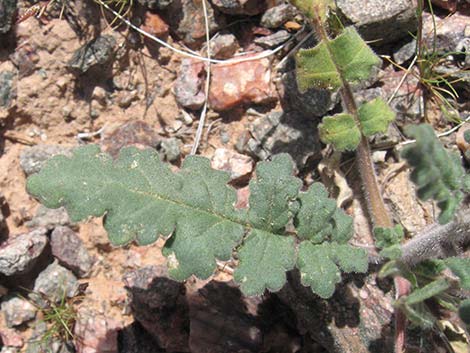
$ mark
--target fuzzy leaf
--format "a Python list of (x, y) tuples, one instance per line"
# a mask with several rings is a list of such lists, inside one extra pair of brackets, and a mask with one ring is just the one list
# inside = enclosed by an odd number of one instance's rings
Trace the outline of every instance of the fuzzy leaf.
[(309, 88), (328, 88), (334, 90), (342, 86), (342, 78), (349, 82), (357, 82), (369, 78), (373, 67), (379, 65), (381, 61), (364, 41), (353, 27), (348, 27), (339, 35), (328, 43), (322, 42), (312, 49), (300, 50), (296, 56), (298, 85), (301, 91), (305, 91)]
[(435, 296), (443, 292), (449, 288), (449, 284), (445, 279), (441, 278), (431, 282), (424, 286), (415, 290), (410, 294), (406, 298), (406, 304), (413, 305), (422, 302)]
[(466, 258), (451, 257), (445, 260), (444, 259), (445, 263), (451, 270), (460, 280), (460, 284), (463, 289), (470, 290), (470, 259)]
[(470, 299), (466, 299), (462, 301), (459, 308), (459, 315), (462, 320), (465, 324), (470, 325)]
[(395, 114), (387, 104), (385, 101), (380, 98), (376, 98), (376, 99), (361, 105), (358, 110), (358, 113), (361, 124), (361, 128), (362, 132), (365, 136), (371, 136), (377, 133), (385, 133), (387, 130), (390, 123), (394, 121), (395, 117)]
[(340, 268), (345, 272), (366, 272), (368, 263), (367, 254), (363, 249), (354, 248), (346, 244), (328, 243), (317, 245), (308, 241), (304, 241), (300, 244), (298, 253), (297, 266), (300, 271), (302, 284), (306, 286), (310, 286), (313, 292), (324, 298), (328, 298), (332, 296), (334, 292), (336, 284), (341, 281)]
[(406, 131), (408, 136), (415, 138), (416, 142), (403, 150), (402, 155), (407, 161), (413, 169), (410, 179), (417, 185), (417, 193), (419, 198), (426, 200), (432, 198), (437, 201), (437, 205), (441, 210), (438, 220), (440, 224), (448, 223), (452, 218), (463, 197), (461, 190), (464, 186), (465, 181), (463, 168), (460, 163), (457, 156), (450, 155), (443, 147), (435, 135), (432, 127), (426, 124), (409, 127)]
[(277, 291), (281, 289), (286, 280), (285, 272), (293, 268), (295, 264), (295, 255), (294, 238), (274, 234), (262, 231), (254, 230), (250, 234), (245, 242), (239, 251), (239, 256), (240, 262), (234, 274), (234, 279), (239, 283), (244, 294), (249, 295), (259, 295), (263, 293), (265, 289), (272, 291)]
[(226, 173), (211, 169), (209, 160), (199, 157), (186, 158), (180, 173), (172, 173), (167, 165), (161, 162), (157, 153), (151, 150), (142, 151), (135, 148), (125, 148), (121, 152), (117, 161), (113, 162), (110, 156), (99, 151), (99, 147), (91, 145), (76, 149), (71, 159), (60, 155), (51, 159), (41, 173), (29, 177), (27, 186), (28, 192), (39, 199), (46, 207), (55, 208), (62, 206), (66, 207), (72, 220), (77, 221), (92, 216), (101, 216), (106, 213), (105, 226), (111, 242), (116, 245), (122, 245), (134, 240), (141, 244), (149, 244), (155, 241), (160, 234), (167, 236), (173, 234), (165, 249), (166, 254), (174, 253), (179, 266), (172, 268), (171, 273), (176, 279), (184, 279), (193, 274), (205, 279), (212, 274), (216, 264), (214, 259), (229, 260), (232, 249), (241, 239), (244, 233), (239, 214), (233, 208), (236, 198), (235, 191), (226, 185), (229, 179)]
[(342, 113), (332, 116), (328, 116), (324, 117), (322, 122), (319, 126), (320, 139), (326, 144), (333, 144), (336, 150), (340, 151), (351, 150), (355, 150), (359, 143), (361, 138), (361, 133), (352, 116), (346, 113)]

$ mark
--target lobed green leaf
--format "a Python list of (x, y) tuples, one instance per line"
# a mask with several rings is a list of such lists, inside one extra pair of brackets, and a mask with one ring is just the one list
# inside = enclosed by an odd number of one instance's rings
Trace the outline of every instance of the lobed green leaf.
[(352, 115), (345, 113), (341, 113), (333, 116), (327, 116), (323, 118), (322, 122), (319, 126), (320, 139), (326, 144), (333, 144), (336, 150), (340, 151), (351, 150), (355, 150), (361, 139), (361, 132), (356, 124)]
[(371, 136), (377, 133), (383, 133), (387, 132), (389, 124), (395, 120), (395, 114), (383, 99), (379, 98), (376, 99), (361, 105), (358, 110), (358, 113), (361, 124), (361, 129), (362, 133), (366, 136)]
[(460, 280), (460, 284), (463, 289), (470, 290), (470, 258), (462, 258), (452, 257), (444, 260), (445, 263), (451, 270)]

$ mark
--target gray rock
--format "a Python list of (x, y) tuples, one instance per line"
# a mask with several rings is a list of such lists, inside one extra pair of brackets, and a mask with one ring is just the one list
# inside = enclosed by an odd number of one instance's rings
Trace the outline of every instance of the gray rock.
[(233, 56), (239, 48), (239, 45), (236, 38), (233, 34), (222, 34), (217, 36), (210, 41), (210, 48), (212, 57), (219, 59), (227, 59), (233, 57)]
[(45, 270), (40, 273), (35, 282), (33, 292), (28, 296), (41, 306), (44, 302), (43, 297), (52, 302), (59, 303), (64, 297), (68, 298), (72, 298), (78, 293), (79, 285), (78, 281), (72, 272), (61, 266), (56, 261), (48, 266)]
[(53, 256), (58, 259), (62, 265), (73, 272), (80, 277), (84, 277), (88, 275), (93, 265), (94, 261), (82, 241), (74, 231), (67, 227), (60, 226), (55, 228), (51, 235), (50, 242)]
[(20, 349), (13, 347), (4, 346), (0, 351), (0, 353), (19, 353), (20, 351)]
[[(166, 15), (165, 17), (168, 21), (170, 26), (183, 41), (186, 44), (192, 47), (198, 47), (201, 43), (205, 42), (206, 31), (205, 28), (205, 22), (203, 9), (201, 1), (187, 0), (180, 0), (178, 1), (173, 1), (171, 5), (167, 7), (165, 11)], [(207, 6), (208, 22), (210, 35), (220, 30), (226, 23), (225, 17), (220, 14), (216, 14), (212, 6)]]
[(343, 23), (349, 22), (354, 25), (365, 40), (379, 40), (378, 45), (389, 43), (401, 38), (408, 36), (410, 32), (414, 33), (417, 28), (416, 6), (415, 2), (407, 0), (384, 1), (382, 0), (370, 0), (365, 2), (362, 0), (337, 0), (337, 6), (340, 12), (346, 19)]
[(291, 34), (287, 31), (283, 30), (280, 30), (270, 35), (256, 38), (254, 41), (254, 43), (266, 49), (274, 48), (277, 47), (285, 42), (291, 38)]
[(254, 155), (262, 160), (266, 160), (271, 156), (278, 153), (289, 153), (296, 162), (299, 169), (303, 168), (307, 158), (320, 152), (321, 148), (321, 144), (317, 132), (316, 126), (318, 122), (311, 119), (302, 119), (294, 113), (272, 112), (265, 116), (257, 119), (250, 125), (249, 129), (253, 137), (248, 140), (244, 148), (244, 152)]
[(17, 297), (10, 297), (2, 302), (1, 306), (1, 310), (4, 314), (6, 323), (9, 328), (15, 327), (35, 318), (37, 310), (35, 306), (30, 302), (24, 299)]
[(32, 228), (43, 227), (49, 230), (53, 229), (57, 226), (67, 226), (71, 225), (71, 222), (67, 212), (63, 206), (57, 209), (49, 209), (42, 205), (40, 205), (37, 210), (36, 214), (31, 221), (25, 222), (25, 224), (28, 228)]
[[(173, 352), (177, 351), (188, 352), (188, 333), (189, 329), (188, 314), (188, 308), (185, 296), (185, 289), (184, 284), (173, 280), (168, 277), (168, 270), (166, 265), (161, 266), (150, 266), (126, 273), (123, 279), (127, 290), (130, 301), (130, 306), (134, 317), (146, 330), (154, 339), (160, 347)], [(166, 318), (163, 320), (157, 320), (154, 318)]]
[(202, 107), (206, 99), (203, 86), (205, 75), (204, 64), (200, 62), (197, 62), (191, 59), (183, 59), (181, 63), (180, 70), (177, 78), (174, 84), (174, 92), (176, 101), (182, 106), (186, 108), (196, 110)]
[(261, 26), (272, 29), (277, 28), (281, 26), (286, 22), (293, 19), (296, 13), (295, 9), (292, 5), (288, 4), (282, 4), (271, 8), (266, 11), (263, 15), (260, 22)]
[(282, 74), (280, 82), (278, 84), (278, 90), (280, 93), (282, 106), (285, 111), (296, 111), (307, 118), (320, 117), (333, 108), (336, 102), (337, 96), (326, 89), (312, 88), (304, 92), (300, 92), (298, 88), (295, 69), (291, 69)]
[(114, 48), (116, 45), (116, 40), (111, 35), (102, 35), (78, 49), (75, 52), (68, 63), (68, 67), (72, 70), (77, 72), (83, 74), (96, 67), (106, 67), (111, 61), (113, 57)]
[(11, 28), (15, 12), (17, 8), (17, 0), (0, 0), (0, 34), (4, 34), (8, 32)]
[[(0, 72), (0, 108), (9, 108), (13, 99), (16, 98), (16, 91), (14, 86), (14, 82), (15, 74), (9, 71)], [(1, 3), (2, 0), (0, 0), (0, 5)], [(1, 7), (0, 10), (1, 13)]]
[(34, 326), (33, 332), (31, 335), (27, 346), (26, 353), (74, 353), (75, 351), (74, 347), (72, 342), (64, 342), (60, 339), (55, 337), (51, 337), (45, 336), (48, 328), (45, 322), (39, 320)]
[(173, 3), (173, 0), (138, 0), (139, 4), (152, 10), (161, 10), (165, 9)]
[(261, 14), (266, 8), (266, 0), (211, 0), (212, 4), (220, 11), (227, 14), (232, 15), (246, 15), (251, 16)]
[(35, 173), (38, 173), (45, 164), (47, 160), (54, 156), (59, 155), (72, 156), (72, 150), (71, 148), (59, 145), (37, 145), (30, 147), (26, 148), (21, 152), (20, 157), (20, 165), (26, 175), (28, 176)]
[(9, 276), (21, 274), (28, 272), (32, 268), (43, 251), (48, 241), (46, 235), (47, 229), (43, 228), (38, 228), (28, 233), (22, 234), (14, 237), (10, 237), (7, 241), (0, 246), (0, 273)]
[(399, 47), (393, 54), (393, 58), (396, 63), (401, 65), (402, 64), (411, 59), (412, 59), (416, 52), (416, 39), (415, 41), (414, 39)]
[(181, 146), (182, 144), (180, 140), (176, 138), (168, 138), (161, 141), (160, 150), (164, 157), (166, 161), (170, 162), (174, 162), (178, 160), (180, 158), (181, 154)]

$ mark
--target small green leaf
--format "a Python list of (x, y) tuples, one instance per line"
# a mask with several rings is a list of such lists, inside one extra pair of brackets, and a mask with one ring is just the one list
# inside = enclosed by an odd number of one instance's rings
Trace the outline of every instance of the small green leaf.
[(463, 167), (461, 165), (458, 156), (449, 154), (443, 147), (435, 135), (432, 127), (426, 124), (422, 124), (417, 126), (412, 126), (406, 129), (407, 135), (416, 139), (416, 142), (402, 151), (402, 155), (407, 161), (413, 169), (410, 178), (417, 186), (417, 193), (419, 198), (426, 200), (432, 198), (437, 201), (437, 205), (441, 210), (438, 220), (440, 224), (448, 223), (453, 217), (456, 210), (463, 198), (463, 194), (460, 190), (465, 187), (465, 179)]
[(462, 301), (459, 308), (459, 315), (462, 320), (465, 324), (470, 325), (470, 299), (466, 299)]
[(353, 118), (350, 114), (343, 113), (332, 116), (327, 116), (323, 118), (323, 122), (319, 126), (320, 139), (326, 144), (333, 144), (336, 150), (340, 151), (351, 150), (355, 150), (361, 139), (361, 133)]
[(253, 230), (239, 251), (239, 257), (240, 263), (234, 273), (234, 279), (241, 285), (241, 289), (245, 295), (261, 295), (266, 288), (271, 291), (277, 291), (281, 289), (286, 280), (285, 272), (293, 268), (295, 264), (295, 255), (294, 238), (277, 235), (263, 231)]
[(406, 298), (406, 303), (409, 305), (413, 305), (422, 302), (435, 296), (445, 291), (450, 287), (446, 279), (440, 278), (429, 283), (423, 287), (415, 290), (410, 294)]
[(364, 41), (353, 27), (348, 27), (339, 35), (334, 39), (326, 43), (321, 41), (315, 48), (304, 50), (300, 50), (296, 56), (297, 78), (299, 89), (304, 92), (309, 88), (327, 88), (333, 90), (340, 88), (343, 84), (342, 79), (351, 82), (357, 82), (369, 78), (373, 67), (380, 65), (381, 61)]
[(435, 316), (430, 312), (424, 303), (419, 303), (415, 305), (410, 305), (406, 304), (396, 305), (394, 306), (401, 308), (404, 312), (406, 316), (414, 326), (423, 327), (421, 328), (430, 329), (433, 327), (436, 320)]
[(333, 229), (331, 237), (331, 240), (341, 244), (345, 243), (350, 240), (353, 234), (353, 218), (349, 216), (341, 209), (338, 207), (333, 215), (332, 221), (333, 225)]
[(367, 252), (362, 249), (354, 248), (346, 244), (328, 243), (317, 245), (307, 241), (303, 241), (299, 246), (297, 265), (300, 271), (302, 284), (306, 286), (310, 286), (313, 292), (324, 298), (328, 298), (332, 296), (334, 292), (336, 284), (341, 281), (340, 268), (345, 272), (363, 272), (367, 271), (368, 261)]
[(361, 128), (362, 132), (365, 136), (371, 136), (377, 133), (383, 133), (387, 132), (389, 124), (395, 120), (395, 114), (390, 108), (384, 100), (380, 98), (376, 98), (376, 99), (361, 105), (358, 110), (358, 113), (361, 124)]
[(379, 254), (381, 256), (388, 259), (393, 260), (399, 259), (402, 255), (402, 250), (400, 245), (396, 244), (396, 245), (389, 246), (381, 250)]
[(404, 233), (403, 229), (400, 225), (396, 225), (392, 228), (375, 227), (373, 231), (374, 231), (375, 243), (376, 246), (381, 249), (398, 244), (402, 241), (404, 237)]
[(297, 84), (299, 89), (302, 93), (311, 88), (323, 88), (333, 90), (338, 89), (342, 84), (339, 73), (332, 59), (325, 43), (322, 42), (313, 48), (309, 49), (300, 49), (296, 55)]
[(450, 257), (452, 258), (444, 259), (445, 263), (451, 270), (460, 280), (460, 284), (463, 289), (470, 290), (470, 258), (464, 258)]

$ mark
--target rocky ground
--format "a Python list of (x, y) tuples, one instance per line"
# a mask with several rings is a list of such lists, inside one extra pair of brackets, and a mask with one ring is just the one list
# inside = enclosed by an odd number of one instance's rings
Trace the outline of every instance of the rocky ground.
[[(209, 105), (198, 153), (210, 157), (214, 168), (230, 171), (232, 184), (238, 191), (240, 207), (247, 204), (247, 184), (256, 162), (283, 151), (291, 154), (306, 185), (321, 179), (355, 219), (355, 244), (373, 244), (363, 212), (351, 154), (340, 157), (320, 143), (316, 129), (322, 115), (341, 108), (337, 95), (316, 88), (300, 94), (295, 79), (293, 54), (299, 46), (308, 47), (316, 42), (302, 16), (289, 3), (279, 0), (208, 0), (211, 58), (235, 61), (210, 64), (210, 84), (206, 92), (208, 66), (200, 60), (182, 56), (127, 27), (101, 6), (90, 0), (51, 3), (39, 19), (33, 17), (16, 24), (15, 19), (32, 5), (29, 1), (0, 0), (0, 347), (2, 353), (31, 352), (127, 352), (391, 352), (392, 295), (389, 282), (378, 285), (375, 276), (346, 278), (331, 301), (320, 300), (299, 285), (293, 273), (283, 291), (257, 298), (245, 298), (231, 281), (231, 266), (222, 266), (210, 280), (178, 283), (167, 278), (166, 259), (161, 255), (162, 240), (150, 246), (111, 248), (99, 218), (75, 225), (63, 209), (51, 210), (41, 206), (25, 192), (25, 177), (39, 171), (50, 156), (69, 153), (76, 146), (94, 142), (114, 156), (126, 145), (155, 148), (176, 168), (191, 151), (204, 105)], [(388, 207), (410, 236), (435, 220), (432, 205), (419, 202), (397, 152), (403, 139), (402, 127), (422, 121), (423, 93), (415, 75), (389, 63), (388, 58), (406, 68), (415, 54), (416, 4), (408, 0), (382, 1), (337, 0), (343, 22), (354, 25), (384, 59), (383, 66), (366, 85), (356, 88), (359, 101), (379, 96), (390, 100), (398, 119), (387, 134), (372, 141), (377, 168)], [(432, 36), (433, 16), (427, 11), (423, 16), (426, 41), (444, 59), (437, 69), (463, 79), (454, 86), (460, 95), (446, 115), (435, 102), (426, 103), (428, 121), (441, 133), (450, 130), (458, 119), (467, 120), (469, 87), (465, 69), (470, 66), (470, 59), (464, 54), (452, 55), (470, 50), (470, 10), (464, 1), (436, 1), (437, 37)], [(206, 56), (205, 21), (201, 0), (138, 0), (126, 16), (134, 25), (177, 48)], [(439, 337), (429, 332), (429, 341), (419, 342), (420, 331), (410, 336), (409, 352), (446, 352)], [(463, 134), (466, 124), (456, 133), (445, 134), (441, 139), (451, 150), (460, 147), (464, 159), (470, 156)], [(72, 316), (66, 331), (53, 313)], [(351, 337), (360, 337), (361, 345), (348, 347)], [(259, 58), (244, 62), (251, 55)]]

